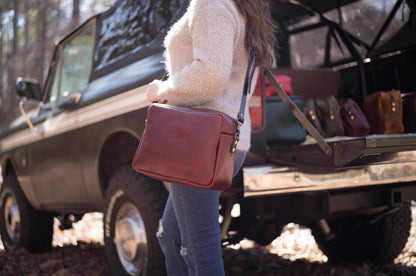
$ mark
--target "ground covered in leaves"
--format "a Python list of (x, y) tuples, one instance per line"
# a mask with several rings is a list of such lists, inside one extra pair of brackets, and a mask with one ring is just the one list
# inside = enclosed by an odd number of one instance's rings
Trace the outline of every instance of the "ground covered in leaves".
[[(416, 275), (416, 207), (413, 207), (413, 220), (411, 235), (405, 248), (394, 264), (379, 266), (368, 263), (356, 264), (335, 265), (327, 263), (327, 257), (319, 250), (309, 229), (295, 224), (289, 224), (283, 229), (282, 234), (267, 247), (260, 247), (247, 240), (243, 240), (240, 244), (224, 249), (224, 259), (227, 276), (240, 276), (245, 275), (249, 276), (320, 275), (354, 276), (393, 275)], [(63, 231), (59, 230), (57, 220), (55, 224), (53, 247), (50, 252), (39, 254), (31, 254), (22, 249), (6, 253), (0, 241), (0, 275), (22, 275), (35, 276), (39, 275), (58, 276), (76, 275), (103, 276), (110, 275), (106, 263), (103, 243), (102, 214), (98, 213), (92, 213), (84, 216), (82, 220), (75, 224), (73, 229)]]

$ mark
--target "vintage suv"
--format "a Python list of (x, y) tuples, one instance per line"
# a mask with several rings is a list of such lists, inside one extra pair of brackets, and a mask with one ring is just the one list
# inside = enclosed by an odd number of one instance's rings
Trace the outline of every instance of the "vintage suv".
[[(18, 79), (16, 85), (17, 94), (21, 97), (20, 109), (23, 114), (0, 132), (0, 158), (3, 181), (0, 198), (0, 234), (6, 250), (24, 247), (34, 252), (50, 249), (53, 232), (53, 217), (59, 217), (62, 228), (67, 228), (88, 212), (104, 212), (104, 239), (110, 270), (115, 275), (165, 275), (163, 256), (155, 236), (168, 192), (165, 184), (137, 173), (131, 169), (131, 162), (145, 124), (148, 103), (145, 93), (147, 83), (164, 75), (162, 40), (169, 27), (185, 10), (188, 0), (119, 0), (107, 11), (91, 18), (66, 37), (56, 46), (46, 82), (42, 87), (33, 80)], [(306, 143), (284, 147), (268, 144), (265, 111), (265, 97), (261, 93), (254, 96), (250, 103), (253, 113), (252, 147), (241, 173), (236, 176), (230, 189), (222, 194), (220, 207), (222, 235), (226, 245), (246, 237), (262, 244), (268, 244), (279, 235), (283, 225), (293, 221), (310, 227), (321, 249), (332, 261), (351, 261), (367, 259), (377, 262), (391, 262), (402, 250), (407, 240), (411, 223), (410, 201), (416, 199), (416, 134), (372, 135), (361, 137), (335, 137), (319, 141), (309, 136)], [(274, 20), (279, 28), (277, 36), (280, 44), (275, 72), (292, 77), (294, 92), (306, 98), (317, 98), (329, 95), (353, 98), (361, 105), (365, 96), (381, 90), (400, 89), (404, 95), (416, 90), (416, 0), (333, 1), (329, 0), (299, 1), (272, 0), (270, 6)], [(37, 102), (36, 108), (29, 111), (28, 102)]]

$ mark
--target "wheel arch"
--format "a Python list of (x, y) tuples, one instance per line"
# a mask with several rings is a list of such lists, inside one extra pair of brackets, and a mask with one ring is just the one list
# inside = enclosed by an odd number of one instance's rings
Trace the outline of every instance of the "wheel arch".
[(104, 142), (101, 148), (98, 161), (99, 179), (101, 188), (104, 193), (108, 186), (110, 178), (115, 171), (119, 168), (125, 165), (130, 165), (132, 161), (137, 147), (139, 142), (139, 136), (132, 131), (127, 129), (118, 129), (111, 133)]
[[(0, 228), (3, 244), (6, 250), (12, 250), (18, 247), (23, 247), (33, 253), (46, 251), (50, 249), (53, 236), (53, 214), (34, 209), (21, 188), (13, 168), (10, 162), (5, 162), (5, 166), (6, 170), (4, 184), (1, 190), (0, 199)], [(13, 198), (11, 203), (10, 198)]]
[[(1, 163), (1, 174), (3, 181), (9, 175), (16, 175), (15, 169), (11, 159), (6, 155), (2, 160)], [(2, 184), (0, 181), (0, 188)]]

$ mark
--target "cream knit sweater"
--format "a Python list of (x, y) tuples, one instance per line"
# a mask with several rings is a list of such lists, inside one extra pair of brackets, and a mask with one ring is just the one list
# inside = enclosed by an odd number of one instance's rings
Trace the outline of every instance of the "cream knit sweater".
[[(165, 39), (164, 43), (167, 50), (166, 55), (166, 68), (170, 78), (159, 85), (158, 95), (169, 104), (179, 106), (208, 108), (223, 112), (236, 119), (240, 106), (246, 70), (248, 65), (248, 51), (245, 47), (245, 23), (232, 0), (191, 0), (190, 6), (182, 18), (172, 26)], [(250, 121), (247, 104), (245, 114), (245, 122), (241, 128), (240, 141), (237, 147), (238, 150), (248, 151), (250, 144)], [(256, 86), (257, 72), (253, 78), (252, 87)]]

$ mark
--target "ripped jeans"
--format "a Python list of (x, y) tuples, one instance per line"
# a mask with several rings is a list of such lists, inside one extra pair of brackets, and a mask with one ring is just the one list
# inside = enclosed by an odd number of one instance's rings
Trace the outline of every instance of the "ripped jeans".
[[(221, 191), (211, 190), (176, 184), (170, 184), (170, 192), (163, 216), (160, 222), (159, 230), (157, 234), (161, 248), (165, 256), (166, 269), (169, 276), (224, 276), (224, 271), (222, 253), (219, 220), (219, 198)], [(238, 151), (235, 153), (234, 176), (240, 169), (246, 156), (246, 152)]]

